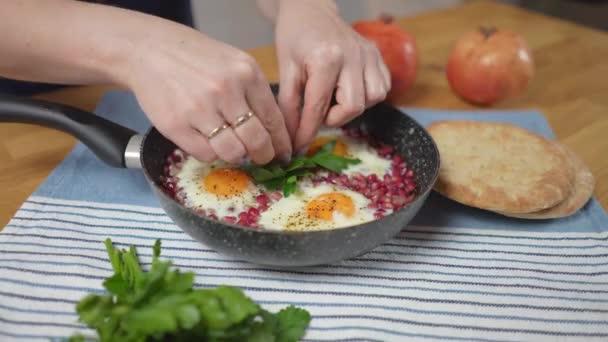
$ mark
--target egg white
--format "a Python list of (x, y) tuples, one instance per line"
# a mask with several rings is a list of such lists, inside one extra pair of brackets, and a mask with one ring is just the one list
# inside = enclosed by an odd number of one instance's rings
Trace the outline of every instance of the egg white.
[(260, 189), (251, 181), (245, 190), (240, 194), (229, 196), (223, 196), (214, 194), (208, 191), (201, 179), (207, 175), (214, 169), (222, 167), (233, 167), (221, 161), (216, 161), (212, 163), (204, 163), (199, 161), (192, 157), (188, 157), (183, 164), (183, 166), (176, 176), (178, 180), (176, 184), (178, 188), (182, 188), (186, 195), (186, 206), (193, 208), (199, 208), (207, 210), (212, 209), (219, 218), (226, 216), (236, 216), (250, 207), (256, 205), (255, 197), (261, 193)]
[[(338, 228), (350, 226), (374, 220), (374, 210), (367, 207), (370, 202), (366, 197), (359, 193), (330, 184), (320, 184), (314, 187), (311, 182), (303, 181), (298, 184), (298, 191), (287, 198), (282, 198), (269, 207), (269, 209), (261, 214), (259, 222), (260, 226), (266, 229), (273, 230), (304, 231), (321, 230)], [(351, 217), (347, 217), (337, 211), (333, 213), (333, 217), (331, 221), (327, 221), (308, 217), (306, 210), (306, 205), (312, 200), (318, 196), (331, 192), (341, 193), (350, 197), (353, 201), (355, 208), (355, 214)]]
[(345, 157), (362, 160), (359, 164), (350, 165), (346, 169), (342, 170), (341, 174), (351, 176), (356, 174), (369, 175), (374, 174), (380, 177), (390, 172), (391, 168), (391, 161), (380, 156), (377, 151), (366, 143), (345, 135), (342, 129), (321, 128), (316, 137), (325, 136), (335, 138), (343, 142), (346, 146), (347, 152)]

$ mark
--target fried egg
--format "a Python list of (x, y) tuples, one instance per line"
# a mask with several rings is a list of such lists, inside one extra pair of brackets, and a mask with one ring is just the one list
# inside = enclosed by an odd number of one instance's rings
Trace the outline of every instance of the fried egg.
[(270, 230), (303, 231), (331, 229), (350, 226), (374, 220), (374, 210), (367, 207), (370, 202), (363, 194), (329, 184), (322, 184), (314, 186), (309, 181), (302, 181), (299, 185), (299, 189), (293, 194), (286, 198), (282, 198), (276, 202), (266, 211), (261, 214), (259, 222), (260, 226)]
[(212, 163), (203, 163), (189, 156), (185, 161), (181, 169), (176, 176), (178, 180), (176, 185), (186, 194), (186, 206), (208, 210), (212, 209), (218, 217), (233, 216), (256, 204), (255, 197), (261, 192), (247, 172), (219, 160)]
[(336, 144), (333, 151), (333, 154), (344, 157), (362, 160), (359, 164), (349, 165), (350, 166), (340, 173), (349, 176), (359, 173), (365, 175), (375, 174), (380, 177), (389, 172), (391, 168), (391, 161), (380, 156), (376, 150), (364, 141), (360, 141), (356, 139), (349, 137), (344, 134), (343, 130), (339, 129), (321, 128), (305, 154), (309, 156), (313, 155), (324, 145), (335, 140)]

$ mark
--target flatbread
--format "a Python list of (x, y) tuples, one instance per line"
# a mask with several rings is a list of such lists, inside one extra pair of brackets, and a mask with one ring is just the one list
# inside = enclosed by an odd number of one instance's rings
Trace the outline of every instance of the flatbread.
[(438, 147), (441, 158), (440, 175), (434, 189), (448, 198), (466, 205), (497, 212), (522, 213), (536, 212), (556, 205), (566, 199), (574, 188), (574, 171), (566, 156), (551, 140), (512, 124), (459, 120), (432, 123), (428, 128)]
[(531, 219), (550, 219), (567, 217), (575, 213), (583, 207), (589, 200), (592, 197), (595, 185), (595, 179), (590, 169), (580, 157), (573, 151), (565, 145), (558, 144), (559, 148), (566, 154), (575, 172), (575, 179), (573, 191), (565, 200), (553, 207), (536, 212), (524, 214), (507, 213), (501, 212), (502, 215), (518, 218)]

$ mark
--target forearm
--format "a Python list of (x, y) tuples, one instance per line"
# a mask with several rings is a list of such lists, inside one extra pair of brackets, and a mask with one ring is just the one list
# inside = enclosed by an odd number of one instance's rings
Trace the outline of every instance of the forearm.
[(124, 84), (128, 65), (129, 54), (133, 51), (135, 43), (146, 33), (145, 26), (150, 16), (107, 6), (89, 4), (71, 0), (14, 0), (4, 2), (0, 17), (0, 75), (9, 78), (32, 81), (68, 84)]

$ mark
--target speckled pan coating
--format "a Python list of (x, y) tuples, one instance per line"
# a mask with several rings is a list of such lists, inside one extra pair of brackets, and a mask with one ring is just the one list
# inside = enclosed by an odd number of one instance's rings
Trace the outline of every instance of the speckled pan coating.
[(347, 126), (363, 127), (373, 137), (396, 148), (414, 172), (417, 185), (415, 200), (398, 211), (379, 220), (355, 226), (325, 231), (297, 232), (283, 232), (255, 230), (225, 223), (218, 222), (199, 215), (180, 204), (164, 193), (160, 180), (165, 156), (177, 147), (167, 140), (155, 129), (150, 130), (144, 139), (141, 156), (146, 177), (153, 184), (152, 188), (161, 205), (174, 222), (193, 238), (221, 253), (235, 258), (258, 264), (285, 267), (295, 267), (327, 264), (361, 255), (390, 240), (414, 217), (428, 196), (438, 176), (439, 166), (439, 153), (433, 140), (423, 127), (409, 117), (390, 105), (383, 103), (369, 109), (362, 115)]

